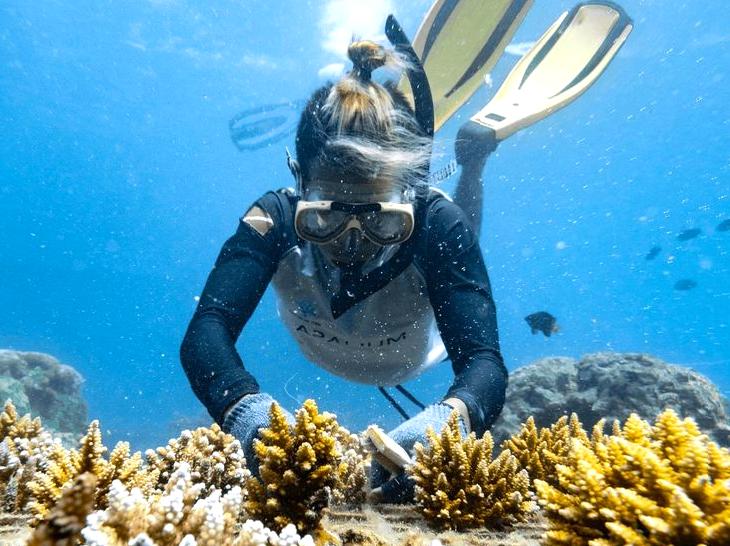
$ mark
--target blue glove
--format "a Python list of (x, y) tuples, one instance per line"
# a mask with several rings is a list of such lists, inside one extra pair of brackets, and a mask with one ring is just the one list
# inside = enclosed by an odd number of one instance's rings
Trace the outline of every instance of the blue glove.
[[(227, 413), (223, 422), (222, 429), (239, 440), (246, 459), (247, 467), (253, 475), (258, 477), (259, 464), (253, 447), (254, 441), (258, 437), (260, 428), (268, 427), (270, 423), (269, 413), (271, 406), (275, 401), (271, 396), (265, 393), (257, 393), (243, 396)], [(282, 408), (289, 423), (293, 425), (295, 421), (291, 413)]]
[[(446, 426), (449, 417), (454, 408), (446, 404), (440, 403), (428, 406), (421, 412), (403, 423), (387, 434), (413, 457), (414, 453), (413, 446), (418, 442), (427, 446), (426, 430), (430, 425), (437, 434)], [(414, 482), (404, 471), (388, 480), (390, 473), (374, 459), (371, 464), (371, 488), (380, 487), (381, 495), (379, 499), (387, 503), (403, 503), (412, 502), (414, 495)], [(462, 436), (466, 436), (466, 430), (463, 419), (459, 416), (459, 425)]]

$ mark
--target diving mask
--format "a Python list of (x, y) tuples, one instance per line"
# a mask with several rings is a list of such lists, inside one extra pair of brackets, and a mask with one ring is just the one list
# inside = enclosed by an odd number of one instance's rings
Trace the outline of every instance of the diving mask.
[(333, 241), (346, 231), (353, 228), (360, 230), (365, 237), (376, 244), (383, 245), (397, 244), (405, 241), (411, 236), (414, 226), (414, 209), (411, 203), (374, 202), (370, 203), (347, 203), (327, 200), (313, 201), (298, 200), (295, 214), (295, 229), (300, 238), (319, 244), (325, 244)]

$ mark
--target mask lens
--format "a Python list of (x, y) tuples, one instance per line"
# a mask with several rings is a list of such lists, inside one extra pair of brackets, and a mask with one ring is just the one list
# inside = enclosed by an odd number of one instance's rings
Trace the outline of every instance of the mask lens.
[(359, 216), (364, 229), (366, 233), (378, 242), (384, 244), (389, 244), (405, 240), (409, 234), (410, 224), (408, 215), (402, 212), (396, 211), (380, 211), (363, 214)]
[(348, 218), (348, 214), (344, 212), (320, 209), (309, 209), (303, 211), (298, 215), (297, 222), (297, 226), (299, 230), (303, 235), (308, 236), (316, 240), (324, 240), (332, 237), (339, 232)]

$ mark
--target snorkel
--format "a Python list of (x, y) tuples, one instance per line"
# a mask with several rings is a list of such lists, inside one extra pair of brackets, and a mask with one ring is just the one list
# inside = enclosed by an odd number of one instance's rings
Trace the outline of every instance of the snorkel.
[(426, 73), (421, 61), (398, 21), (391, 13), (386, 20), (385, 31), (386, 36), (395, 49), (409, 61), (410, 67), (406, 70), (407, 77), (413, 93), (415, 114), (416, 120), (427, 137), (434, 138), (434, 108), (432, 94)]

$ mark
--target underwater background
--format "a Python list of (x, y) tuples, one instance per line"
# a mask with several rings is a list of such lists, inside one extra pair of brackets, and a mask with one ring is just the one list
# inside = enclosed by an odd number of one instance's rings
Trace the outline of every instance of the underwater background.
[[(154, 0), (122, 2), (1, 0), (0, 13), (0, 348), (48, 352), (82, 372), (91, 418), (100, 418), (109, 442), (129, 439), (137, 449), (161, 444), (202, 413), (179, 364), (179, 345), (205, 280), (225, 239), (235, 231), (239, 216), (265, 191), (293, 184), (285, 162), (284, 146), (293, 147), (293, 135), (259, 150), (240, 152), (230, 140), (228, 122), (238, 113), (264, 104), (303, 100), (338, 69), (351, 36), (378, 37), (387, 14), (393, 11), (412, 37), (431, 0), (299, 2)], [(730, 216), (730, 12), (721, 0), (681, 2), (621, 0), (635, 24), (632, 35), (598, 82), (574, 104), (502, 143), (487, 163), (482, 243), (497, 307), (503, 356), (510, 370), (547, 355), (579, 356), (594, 351), (647, 352), (673, 363), (688, 365), (709, 377), (727, 397), (730, 393), (730, 234), (715, 228)], [(343, 381), (305, 361), (277, 317), (270, 289), (237, 344), (246, 365), (264, 389), (291, 410), (309, 396), (354, 431), (374, 421), (389, 429), (401, 419), (374, 388)], [(458, 126), (482, 107), (503, 80), (525, 43), (532, 43), (572, 1), (536, 2), (491, 76), (495, 86), (485, 85), (439, 133), (435, 169), (449, 161)], [(424, 403), (442, 396), (452, 380), (451, 367), (446, 363), (407, 385)], [(549, 338), (532, 334), (523, 317), (541, 309), (556, 315), (562, 331)], [(676, 237), (694, 227), (702, 232), (695, 238)], [(662, 248), (652, 260), (646, 256), (655, 245)], [(450, 191), (456, 176), (441, 185)]]

